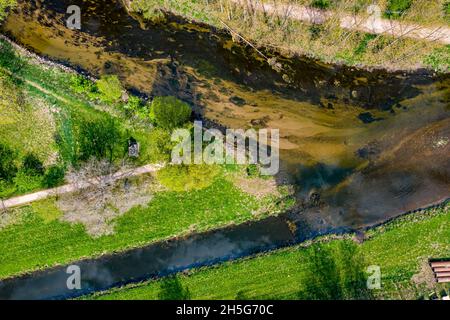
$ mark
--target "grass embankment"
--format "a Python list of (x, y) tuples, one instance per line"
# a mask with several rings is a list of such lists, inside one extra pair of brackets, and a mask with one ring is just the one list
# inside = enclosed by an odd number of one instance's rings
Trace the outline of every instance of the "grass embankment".
[[(145, 176), (138, 179), (139, 186), (120, 184), (106, 188), (96, 196), (96, 189), (34, 203), (23, 207), (0, 212), (0, 279), (43, 268), (84, 258), (144, 245), (156, 241), (254, 219), (280, 210), (285, 202), (278, 203), (279, 198), (268, 195), (259, 198), (245, 192), (234, 182), (233, 175), (245, 175), (245, 168), (230, 166), (217, 166), (209, 171), (192, 172), (181, 167), (170, 168), (168, 173), (179, 170), (170, 176), (153, 177)], [(0, 144), (15, 151), (7, 154), (12, 158), (0, 163), (0, 197), (31, 191), (35, 188), (41, 188), (42, 184), (30, 184), (30, 180), (39, 177), (36, 166), (47, 166), (53, 163), (65, 170), (69, 167), (83, 168), (91, 157), (103, 158), (112, 155), (120, 162), (129, 137), (133, 136), (142, 145), (139, 159), (127, 159), (134, 165), (152, 163), (155, 157), (167, 157), (167, 144), (170, 140), (170, 134), (162, 128), (153, 128), (146, 120), (149, 111), (140, 102), (130, 97), (128, 104), (119, 103), (111, 104), (106, 100), (115, 99), (122, 94), (121, 90), (110, 90), (117, 80), (111, 78), (97, 84), (98, 88), (107, 87), (109, 96), (99, 95), (93, 83), (57, 68), (41, 65), (20, 55), (8, 43), (1, 41), (0, 74), (2, 81), (0, 101)], [(114, 141), (120, 141), (119, 145), (107, 146), (107, 152), (100, 148), (102, 140), (111, 139), (110, 131), (120, 132), (113, 135)], [(131, 107), (140, 109), (141, 118), (129, 113), (130, 101), (134, 103)], [(11, 161), (15, 164), (27, 179), (18, 180), (19, 173), (11, 169)], [(31, 153), (36, 157), (31, 165), (22, 161)], [(12, 175), (12, 179), (6, 181), (8, 173)], [(114, 121), (115, 127), (108, 126)]]
[[(97, 153), (100, 143), (90, 138), (94, 134), (102, 137), (98, 140), (113, 140), (102, 152), (120, 162), (126, 153), (127, 140), (132, 137), (140, 142), (142, 153), (138, 159), (127, 159), (135, 165), (150, 163), (154, 149), (152, 145), (155, 138), (146, 124), (130, 121), (130, 117), (119, 111), (117, 103), (105, 103), (77, 91), (74, 82), (78, 78), (75, 74), (63, 71), (59, 68), (39, 65), (16, 51), (8, 42), (0, 40), (0, 151), (5, 160), (0, 163), (0, 199), (51, 187), (63, 183), (65, 171), (71, 166), (78, 166), (89, 158), (103, 155)], [(26, 162), (26, 158), (34, 160)]]
[[(427, 296), (432, 292), (450, 288), (443, 286), (433, 287), (422, 268), (429, 258), (450, 258), (450, 206), (445, 209), (433, 209), (403, 217), (368, 232), (369, 239), (356, 246), (351, 240), (328, 240), (323, 243), (315, 243), (307, 247), (293, 247), (254, 257), (224, 264), (214, 267), (198, 269), (177, 277), (180, 286), (189, 290), (192, 299), (243, 299), (354, 298), (357, 287), (364, 287), (366, 282), (364, 272), (367, 266), (376, 265), (381, 268), (382, 285), (380, 290), (371, 290), (358, 297), (363, 298), (402, 299), (414, 299)], [(161, 299), (161, 289), (168, 280), (163, 279), (111, 290), (105, 293), (87, 297), (91, 299)]]
[[(344, 15), (357, 14), (361, 16), (369, 16), (368, 9), (370, 5), (376, 4), (380, 8), (379, 17), (399, 21), (418, 23), (424, 26), (448, 26), (450, 21), (449, 6), (445, 0), (388, 0), (369, 1), (343, 0), (284, 0), (274, 2), (299, 6), (306, 6), (326, 10), (330, 15), (322, 24), (311, 24), (293, 19), (288, 15), (289, 10), (282, 16), (270, 12), (263, 13), (257, 9), (259, 5), (239, 5), (233, 0), (227, 0), (208, 2), (185, 0), (158, 1), (154, 0), (131, 0), (131, 9), (143, 13), (145, 18), (156, 20), (164, 19), (161, 9), (224, 29), (223, 21), (233, 30), (257, 46), (275, 48), (287, 54), (293, 53), (306, 55), (329, 62), (370, 67), (383, 67), (391, 69), (415, 69), (419, 67), (426, 67), (448, 73), (450, 66), (450, 46), (428, 41), (410, 39), (406, 36), (396, 37), (385, 35), (376, 35), (343, 29), (340, 25), (340, 18)], [(242, 41), (236, 37), (235, 41)]]
[(82, 224), (70, 224), (59, 219), (63, 214), (56, 206), (52, 199), (36, 203), (26, 207), (14, 210), (8, 214), (15, 216), (16, 220), (8, 226), (0, 230), (0, 278), (11, 276), (19, 273), (69, 262), (85, 257), (96, 256), (104, 253), (123, 250), (127, 248), (141, 246), (161, 239), (173, 237), (195, 231), (202, 231), (215, 227), (222, 226), (232, 223), (238, 223), (255, 218), (252, 214), (260, 209), (262, 204), (253, 197), (243, 193), (229, 182), (219, 178), (207, 189), (188, 192), (163, 192), (157, 193), (147, 206), (138, 206), (114, 220), (114, 233), (96, 238), (89, 236)]

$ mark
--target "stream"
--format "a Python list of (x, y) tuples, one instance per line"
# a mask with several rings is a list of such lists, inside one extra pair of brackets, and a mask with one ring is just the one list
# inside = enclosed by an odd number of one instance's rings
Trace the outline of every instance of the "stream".
[[(19, 6), (2, 26), (3, 32), (20, 44), (41, 55), (96, 76), (116, 73), (128, 90), (147, 96), (173, 95), (191, 104), (197, 117), (218, 128), (240, 128), (263, 127), (280, 129), (281, 169), (276, 178), (279, 185), (295, 185), (297, 202), (294, 208), (280, 216), (161, 243), (123, 253), (75, 263), (82, 269), (82, 291), (67, 290), (67, 265), (0, 282), (0, 299), (49, 299), (73, 297), (118, 285), (241, 257), (301, 242), (319, 235), (360, 230), (379, 224), (405, 213), (440, 203), (448, 199), (450, 192), (450, 75), (435, 75), (424, 70), (413, 72), (391, 72), (325, 64), (306, 57), (288, 56), (263, 47), (259, 49), (276, 64), (270, 63), (251, 47), (233, 41), (227, 33), (204, 25), (191, 23), (178, 17), (168, 17), (166, 21), (155, 24), (138, 21), (129, 15), (119, 1), (101, 0), (19, 0)], [(82, 30), (70, 30), (65, 27), (66, 9), (71, 4), (79, 5), (82, 11)]]

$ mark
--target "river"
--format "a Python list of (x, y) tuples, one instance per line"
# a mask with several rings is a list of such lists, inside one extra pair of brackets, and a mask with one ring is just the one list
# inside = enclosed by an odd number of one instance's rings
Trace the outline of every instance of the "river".
[[(321, 234), (363, 229), (383, 222), (403, 213), (445, 201), (450, 195), (450, 135), (449, 76), (433, 74), (423, 70), (411, 73), (377, 70), (369, 71), (352, 67), (329, 65), (305, 57), (285, 56), (272, 50), (260, 48), (262, 53), (276, 63), (270, 63), (251, 47), (233, 41), (225, 32), (172, 17), (158, 24), (143, 23), (130, 17), (119, 1), (55, 0), (19, 1), (19, 8), (11, 13), (2, 30), (16, 41), (39, 54), (97, 76), (104, 74), (117, 74), (128, 89), (145, 96), (174, 95), (191, 104), (198, 116), (214, 126), (232, 128), (266, 127), (280, 129), (281, 139), (281, 171), (277, 177), (278, 184), (292, 184), (296, 186), (297, 204), (292, 210), (278, 217), (178, 240), (99, 259), (81, 262), (87, 273), (85, 291), (97, 290), (115, 285), (238, 257), (306, 240)], [(74, 296), (65, 286), (65, 266), (5, 281), (0, 284), (0, 298), (45, 298)], [(70, 30), (65, 27), (66, 9), (71, 4), (80, 5), (82, 12), (82, 30)]]

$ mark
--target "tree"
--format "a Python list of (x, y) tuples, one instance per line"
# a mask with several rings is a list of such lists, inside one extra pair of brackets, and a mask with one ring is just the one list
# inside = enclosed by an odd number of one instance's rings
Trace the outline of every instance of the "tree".
[(161, 281), (160, 290), (158, 295), (159, 300), (190, 300), (191, 296), (190, 292), (188, 288), (183, 288), (183, 287), (178, 277), (174, 276), (166, 278)]
[(156, 97), (152, 102), (150, 112), (150, 119), (158, 126), (164, 129), (171, 130), (175, 128), (180, 127), (187, 122), (190, 118), (192, 111), (189, 105), (183, 102), (172, 96), (168, 96), (164, 97)]
[(122, 134), (114, 119), (110, 118), (103, 121), (84, 122), (81, 124), (78, 142), (79, 146), (79, 159), (85, 161), (93, 157), (99, 159), (108, 158), (111, 163), (114, 158), (114, 152), (122, 145), (123, 147)]
[(98, 89), (100, 93), (100, 98), (103, 102), (108, 103), (115, 103), (119, 101), (122, 96), (124, 90), (120, 82), (120, 81), (116, 75), (105, 75), (98, 80), (96, 84)]

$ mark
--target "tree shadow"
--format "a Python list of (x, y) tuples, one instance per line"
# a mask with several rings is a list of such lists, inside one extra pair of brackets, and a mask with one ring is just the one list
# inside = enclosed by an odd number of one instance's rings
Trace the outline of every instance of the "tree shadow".
[(363, 256), (359, 253), (356, 244), (347, 241), (343, 241), (333, 248), (329, 245), (319, 244), (313, 245), (307, 252), (306, 262), (308, 266), (302, 279), (301, 288), (298, 293), (298, 298), (304, 300), (341, 300), (356, 299), (365, 300), (373, 298), (372, 294), (367, 287), (366, 276), (364, 269), (365, 264)]
[(158, 295), (159, 300), (191, 300), (191, 294), (188, 288), (183, 286), (177, 276), (171, 276), (162, 280), (160, 285), (160, 289)]

